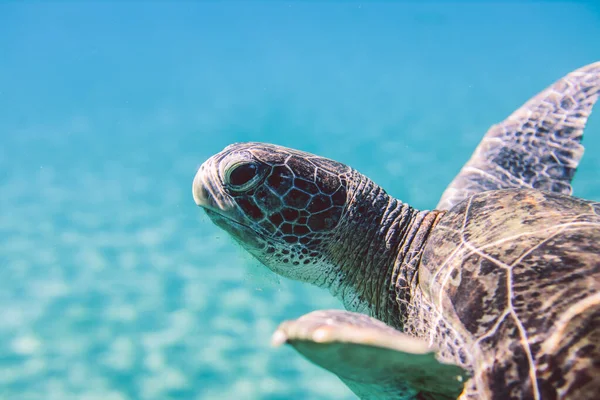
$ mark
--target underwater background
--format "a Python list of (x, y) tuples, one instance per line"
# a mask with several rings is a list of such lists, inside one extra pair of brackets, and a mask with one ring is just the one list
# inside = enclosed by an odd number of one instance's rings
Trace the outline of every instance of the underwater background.
[[(0, 2), (0, 400), (309, 399), (353, 399), (353, 395), (336, 377), (317, 368), (289, 348), (271, 349), (270, 337), (278, 323), (317, 309), (342, 307), (326, 291), (275, 277), (257, 264), (204, 216), (191, 199), (191, 182), (197, 168), (208, 157), (234, 141), (264, 141), (294, 147), (345, 162), (372, 178), (395, 196), (420, 209), (431, 209), (491, 124), (499, 122), (536, 93), (572, 70), (600, 59), (600, 5), (595, 2), (401, 3), (395, 2), (227, 2), (7, 2)], [(576, 196), (600, 200), (600, 108), (597, 104), (585, 134), (586, 152), (574, 182)]]

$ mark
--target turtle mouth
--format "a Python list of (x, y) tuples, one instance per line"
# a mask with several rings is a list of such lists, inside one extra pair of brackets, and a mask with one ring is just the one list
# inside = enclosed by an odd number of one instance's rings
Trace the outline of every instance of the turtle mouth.
[(216, 225), (227, 232), (238, 242), (244, 246), (253, 249), (262, 249), (267, 241), (263, 234), (257, 231), (248, 225), (239, 222), (216, 211), (204, 207), (205, 212)]
[(253, 230), (250, 226), (239, 222), (235, 220), (209, 208), (203, 207), (204, 211), (214, 223), (220, 226), (223, 225), (221, 224), (236, 226), (242, 229), (248, 229)]

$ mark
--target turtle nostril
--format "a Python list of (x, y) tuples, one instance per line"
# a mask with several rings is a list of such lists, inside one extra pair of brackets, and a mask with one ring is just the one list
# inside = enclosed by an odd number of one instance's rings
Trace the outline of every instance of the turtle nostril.
[(209, 205), (209, 194), (204, 185), (199, 185), (194, 192), (194, 199), (197, 205), (200, 206), (204, 206)]

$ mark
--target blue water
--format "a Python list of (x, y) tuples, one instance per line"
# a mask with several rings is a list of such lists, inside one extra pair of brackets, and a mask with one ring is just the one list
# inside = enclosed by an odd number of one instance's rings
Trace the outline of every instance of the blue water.
[[(327, 156), (353, 165), (400, 198), (419, 208), (431, 208), (492, 123), (498, 122), (533, 95), (569, 71), (600, 59), (600, 8), (591, 3), (503, 3), (496, 5), (433, 3), (427, 5), (359, 2), (156, 2), (45, 3), (8, 1), (0, 3), (0, 399), (20, 400), (247, 399), (352, 399), (352, 394), (336, 378), (315, 367), (288, 348), (271, 349), (268, 339), (279, 322), (316, 309), (341, 306), (327, 292), (269, 276), (204, 217), (191, 198), (191, 182), (196, 169), (205, 159), (231, 142), (250, 140), (274, 142)], [(575, 195), (600, 200), (600, 112), (598, 108), (590, 120), (584, 142), (588, 148), (575, 181)]]

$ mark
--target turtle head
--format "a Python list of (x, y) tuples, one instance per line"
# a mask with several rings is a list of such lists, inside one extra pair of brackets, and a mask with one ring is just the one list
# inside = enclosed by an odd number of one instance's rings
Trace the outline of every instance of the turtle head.
[(351, 190), (348, 186), (349, 178), (354, 171), (343, 164), (307, 153), (275, 145), (253, 142), (232, 144), (202, 164), (193, 180), (193, 194), (195, 202), (204, 209), (212, 221), (227, 232), (250, 253), (275, 273), (292, 279), (316, 283), (322, 279), (332, 279), (327, 270), (327, 248), (346, 212)]

